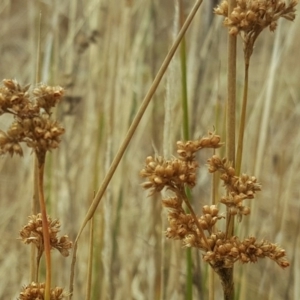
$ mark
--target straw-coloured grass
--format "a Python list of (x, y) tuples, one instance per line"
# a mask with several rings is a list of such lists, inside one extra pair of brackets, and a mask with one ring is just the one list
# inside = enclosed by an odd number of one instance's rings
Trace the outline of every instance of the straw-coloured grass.
[[(235, 130), (242, 124), (240, 117), (245, 110), (244, 131), (243, 146), (240, 166), (231, 164), (232, 159), (226, 154), (228, 129), (225, 116), (227, 93), (227, 30), (222, 27), (222, 18), (216, 17), (204, 2), (185, 33), (185, 54), (176, 51), (165, 76), (156, 88), (150, 104), (144, 113), (100, 202), (92, 215), (93, 226), (86, 226), (79, 239), (74, 275), (73, 299), (198, 299), (221, 299), (223, 292), (218, 276), (212, 277), (207, 264), (234, 263), (233, 279), (237, 299), (297, 299), (299, 275), (299, 192), (299, 135), (296, 124), (299, 117), (299, 92), (300, 64), (296, 57), (300, 46), (298, 37), (299, 17), (292, 22), (278, 19), (262, 24), (276, 30), (270, 34), (267, 29), (254, 36), (241, 15), (227, 19), (226, 23), (236, 36), (236, 115)], [(69, 285), (72, 256), (71, 241), (75, 241), (91, 204), (117, 153), (136, 114), (185, 19), (196, 1), (89, 1), (37, 2), (3, 1), (1, 8), (1, 60), (0, 78), (11, 78), (20, 93), (31, 95), (34, 88), (62, 86), (64, 91), (64, 98), (49, 114), (50, 124), (60, 129), (46, 154), (42, 180), (43, 193), (37, 198), (39, 185), (34, 173), (35, 146), (45, 144), (26, 140), (30, 147), (12, 140), (10, 124), (21, 121), (14, 118), (16, 106), (3, 106), (10, 114), (2, 114), (0, 121), (2, 152), (20, 154), (24, 157), (6, 155), (0, 159), (0, 231), (3, 241), (0, 247), (0, 299), (20, 298), (33, 291), (35, 297), (45, 295), (45, 283), (49, 282), (49, 261), (42, 255), (36, 283), (36, 244), (41, 248), (40, 203), (32, 204), (32, 199), (44, 199), (46, 209), (53, 226), (56, 243), (50, 245), (51, 267), (50, 298), (70, 297)], [(208, 128), (218, 133), (226, 144), (216, 150), (200, 150), (195, 159), (201, 167), (193, 169), (195, 176), (190, 201), (195, 216), (178, 206), (179, 198), (176, 194), (155, 195), (146, 199), (139, 174), (146, 157), (151, 155), (154, 163), (175, 161), (173, 145), (178, 141), (200, 141)], [(233, 179), (243, 184), (243, 172), (257, 176), (262, 190), (252, 199), (228, 198), (223, 189), (217, 189), (219, 173), (227, 190), (230, 186), (223, 178), (231, 166), (234, 170)], [(243, 47), (248, 35), (255, 38), (249, 67), (246, 111), (243, 107), (245, 76)], [(242, 223), (234, 222), (234, 234), (226, 239), (226, 208), (233, 201), (244, 204), (233, 211), (242, 218)], [(185, 248), (178, 242), (165, 238), (164, 231), (169, 227), (169, 237), (183, 237), (183, 231), (178, 232), (178, 218), (192, 225), (184, 228), (195, 238), (183, 239), (191, 248), (189, 263)], [(182, 136), (183, 112), (181, 86), (185, 81), (189, 139)], [(284, 247), (290, 267), (282, 270), (268, 260), (258, 260), (255, 265), (243, 264), (266, 256), (280, 263), (285, 262), (283, 254), (277, 245)], [(275, 14), (292, 20), (296, 2), (289, 1), (284, 4), (272, 4), (284, 10)], [(219, 239), (226, 241), (225, 247), (218, 247), (212, 235), (213, 228), (222, 228)], [(25, 243), (31, 241), (32, 247), (23, 245), (18, 234), (22, 230)], [(211, 177), (204, 165), (210, 156), (209, 167), (215, 171)], [(47, 121), (41, 119), (43, 136), (50, 137), (45, 131)], [(239, 14), (248, 8), (239, 2)], [(197, 235), (202, 228), (207, 241)], [(60, 252), (71, 252), (68, 258), (61, 257)], [(161, 209), (161, 198), (168, 199), (162, 203), (169, 209)], [(160, 153), (165, 159), (155, 161)], [(29, 237), (27, 228), (34, 229)], [(16, 104), (22, 97), (13, 98)], [(167, 224), (168, 215), (173, 226)], [(32, 221), (40, 224), (33, 228)], [(246, 214), (248, 206), (252, 214)], [(47, 106), (41, 113), (47, 113)]]

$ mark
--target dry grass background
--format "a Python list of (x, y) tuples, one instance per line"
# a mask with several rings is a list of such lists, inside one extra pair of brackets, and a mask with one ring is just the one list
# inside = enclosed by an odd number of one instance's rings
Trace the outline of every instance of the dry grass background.
[[(99, 186), (121, 142), (132, 119), (172, 42), (176, 18), (175, 1), (142, 0), (32, 1), (2, 1), (0, 12), (0, 78), (15, 78), (22, 84), (35, 83), (39, 14), (42, 13), (41, 55), (41, 81), (66, 87), (66, 98), (57, 111), (57, 118), (64, 124), (66, 131), (60, 149), (47, 156), (46, 193), (51, 217), (61, 219), (63, 233), (74, 239), (95, 191)], [(265, 31), (258, 40), (250, 68), (249, 112), (247, 126), (243, 171), (255, 174), (264, 187), (253, 204), (250, 220), (240, 227), (244, 236), (251, 234), (277, 242), (285, 249), (292, 265), (286, 270), (280, 270), (276, 264), (263, 260), (256, 264), (235, 267), (236, 285), (240, 293), (239, 299), (298, 299), (300, 295), (299, 285), (300, 277), (299, 235), (300, 225), (300, 133), (299, 129), (300, 107), (300, 62), (298, 58), (300, 46), (299, 33), (300, 21), (297, 17), (294, 23), (281, 22), (275, 34)], [(162, 233), (165, 228), (165, 216), (161, 208), (160, 199), (147, 198), (140, 186), (139, 172), (146, 156), (158, 152), (170, 155), (175, 148), (175, 141), (181, 138), (180, 69), (177, 55), (139, 127), (98, 209), (95, 221), (93, 299), (184, 299), (185, 271), (185, 250), (172, 241), (165, 241)], [(219, 17), (212, 17), (212, 25), (208, 25), (209, 5), (205, 2), (186, 35), (187, 48), (188, 88), (192, 134), (193, 139), (216, 127), (218, 133), (224, 136), (223, 115), (226, 92), (226, 32)], [(29, 246), (21, 245), (17, 235), (30, 213), (30, 203), (32, 195), (32, 155), (26, 153), (23, 158), (2, 157), (0, 161), (0, 232), (2, 239), (0, 246), (0, 299), (16, 299), (21, 287), (29, 281)], [(84, 299), (88, 250), (88, 230), (84, 231), (79, 243), (74, 299)], [(193, 251), (194, 263), (194, 299), (207, 299), (207, 270), (199, 252)], [(68, 288), (71, 258), (65, 260), (53, 252), (53, 283)], [(210, 202), (210, 178), (203, 167), (199, 173), (199, 183), (193, 194), (196, 207)], [(242, 84), (243, 64), (241, 59), (238, 68), (238, 83)], [(185, 2), (187, 13), (194, 1), (189, 0)], [(1, 126), (6, 126), (6, 119), (1, 119)], [(220, 288), (216, 281), (217, 300)], [(201, 165), (207, 159), (203, 155)]]

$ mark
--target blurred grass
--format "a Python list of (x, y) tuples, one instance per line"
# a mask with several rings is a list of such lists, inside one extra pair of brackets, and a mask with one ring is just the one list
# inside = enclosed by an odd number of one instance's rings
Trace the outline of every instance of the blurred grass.
[[(171, 44), (175, 14), (173, 2), (152, 0), (129, 1), (65, 1), (23, 2), (17, 1), (1, 1), (0, 78), (15, 78), (22, 83), (35, 82), (36, 51), (39, 13), (42, 12), (42, 80), (50, 84), (65, 86), (67, 90), (66, 98), (57, 111), (57, 116), (67, 129), (60, 148), (51, 154), (46, 180), (48, 201), (51, 205), (51, 218), (60, 218), (62, 225), (62, 234), (67, 234), (73, 239), (86, 212), (94, 191), (98, 188), (106, 170), (124, 137), (133, 115), (142, 100)], [(161, 289), (161, 263), (164, 254), (163, 282), (165, 299), (183, 299), (185, 287), (185, 250), (172, 241), (162, 241), (162, 224), (160, 199), (147, 198), (140, 186), (139, 172), (147, 155), (164, 152), (165, 147), (170, 147), (169, 153), (174, 151), (176, 139), (180, 138), (182, 119), (180, 96), (177, 86), (181, 75), (176, 70), (168, 87), (173, 101), (168, 141), (164, 147), (164, 128), (166, 88), (167, 82), (163, 80), (152, 104), (141, 123), (112, 181), (95, 217), (95, 241), (94, 248), (93, 299), (158, 299)], [(299, 193), (298, 184), (300, 177), (299, 133), (298, 126), (300, 112), (299, 97), (300, 62), (297, 58), (300, 47), (298, 36), (299, 21), (297, 17), (293, 24), (280, 23), (279, 63), (275, 74), (270, 111), (270, 118), (266, 129), (266, 139), (258, 178), (264, 188), (255, 201), (248, 230), (245, 226), (241, 233), (246, 236), (251, 234), (280, 243), (286, 249), (291, 265), (285, 272), (266, 260), (260, 261), (255, 265), (237, 266), (235, 283), (238, 287), (244, 277), (240, 299), (298, 299), (300, 262), (299, 251)], [(215, 112), (224, 109), (226, 85), (226, 31), (221, 24), (221, 18), (213, 18), (210, 27), (205, 21), (208, 13), (205, 3), (186, 36), (187, 75), (192, 138), (200, 137), (215, 126), (222, 134), (223, 114), (218, 113), (220, 119), (216, 120)], [(0, 245), (0, 299), (15, 299), (23, 285), (29, 281), (29, 247), (19, 244), (18, 233), (30, 213), (30, 202), (32, 195), (32, 156), (27, 150), (23, 158), (0, 158), (0, 231), (3, 241)], [(275, 35), (265, 31), (258, 40), (250, 69), (249, 112), (246, 130), (245, 150), (242, 171), (254, 173), (258, 140), (262, 133), (261, 120)], [(89, 234), (87, 229), (80, 241), (77, 265), (74, 299), (84, 299), (87, 273), (88, 242)], [(205, 167), (199, 170), (199, 183), (192, 193), (196, 208), (210, 201), (210, 177), (206, 176)], [(70, 262), (53, 253), (53, 284), (68, 287)], [(207, 298), (208, 281), (203, 282), (203, 290), (196, 288), (200, 274), (194, 267), (194, 299)], [(238, 63), (238, 99), (240, 99), (243, 74), (243, 62)], [(220, 287), (216, 281), (216, 299), (219, 299)], [(187, 11), (191, 8), (193, 0), (185, 2)], [(207, 272), (199, 256), (202, 273)], [(206, 158), (201, 156), (199, 164), (204, 165)], [(194, 265), (198, 259), (193, 250)], [(163, 242), (165, 254), (161, 251)], [(244, 275), (239, 277), (242, 268)]]

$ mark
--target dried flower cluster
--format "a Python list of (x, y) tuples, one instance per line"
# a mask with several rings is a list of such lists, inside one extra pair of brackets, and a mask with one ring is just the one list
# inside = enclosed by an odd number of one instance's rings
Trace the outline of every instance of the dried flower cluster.
[(213, 241), (212, 250), (207, 252), (203, 256), (204, 261), (208, 262), (215, 268), (231, 268), (236, 261), (243, 263), (247, 263), (251, 262), (253, 263), (257, 262), (258, 258), (263, 258), (267, 257), (275, 261), (280, 267), (285, 268), (289, 266), (289, 264), (285, 256), (285, 250), (274, 244), (264, 240), (259, 242), (257, 242), (255, 237), (249, 237), (242, 241), (240, 241), (238, 237), (234, 236), (229, 239), (225, 239), (224, 233), (218, 232), (210, 236), (209, 241)]
[[(28, 224), (24, 226), (20, 232), (21, 239), (26, 245), (31, 243), (35, 244), (40, 254), (44, 251), (43, 233), (42, 226), (42, 217), (40, 213), (40, 214), (28, 216), (29, 220)], [(50, 239), (50, 243), (51, 247), (56, 249), (65, 257), (69, 255), (69, 251), (72, 247), (72, 243), (67, 235), (59, 237), (57, 235), (60, 230), (60, 222), (57, 220), (53, 220), (48, 216), (48, 224)]]
[(295, 18), (295, 8), (299, 0), (292, 0), (287, 3), (281, 0), (237, 0), (237, 5), (228, 17), (228, 0), (223, 0), (220, 5), (215, 8), (214, 12), (225, 17), (224, 25), (230, 28), (230, 34), (234, 35), (241, 34), (244, 41), (244, 48), (246, 57), (250, 57), (252, 53), (254, 44), (256, 39), (263, 29), (268, 27), (272, 31), (276, 30), (278, 18), (282, 17), (293, 22)]
[[(160, 192), (164, 188), (171, 190), (176, 195), (162, 200), (162, 205), (168, 209), (168, 216), (169, 226), (165, 233), (167, 238), (181, 240), (185, 247), (195, 247), (205, 252), (202, 258), (213, 267), (218, 274), (222, 274), (221, 269), (232, 268), (234, 263), (238, 261), (242, 263), (255, 262), (260, 258), (268, 257), (274, 261), (283, 268), (289, 266), (284, 250), (276, 245), (266, 241), (257, 242), (253, 236), (241, 241), (237, 236), (228, 237), (226, 233), (221, 231), (217, 230), (216, 225), (219, 220), (226, 217), (219, 213), (217, 205), (203, 206), (201, 216), (196, 216), (188, 200), (185, 190), (185, 186), (193, 187), (196, 183), (196, 170), (198, 166), (196, 159), (196, 152), (203, 148), (217, 148), (221, 146), (220, 137), (210, 132), (209, 136), (199, 140), (177, 143), (177, 152), (180, 157), (167, 160), (161, 157), (154, 158), (150, 156), (146, 160), (146, 165), (141, 171), (141, 176), (147, 179), (142, 185), (145, 189), (150, 189), (150, 195), (156, 192)], [(256, 192), (261, 190), (261, 186), (257, 181), (255, 177), (244, 174), (237, 176), (235, 170), (227, 160), (219, 158), (217, 155), (213, 155), (208, 161), (208, 169), (210, 173), (218, 171), (226, 189), (226, 196), (221, 197), (220, 202), (228, 207), (228, 212), (232, 215), (238, 215), (240, 221), (242, 216), (250, 213), (250, 209), (243, 204), (244, 199), (253, 199)], [(186, 212), (183, 207), (183, 203), (187, 204), (190, 213)]]
[(240, 176), (235, 176), (235, 170), (227, 160), (226, 158), (222, 159), (217, 156), (218, 155), (213, 155), (208, 161), (208, 170), (212, 173), (218, 170), (221, 174), (220, 178), (224, 183), (224, 185), (227, 191), (227, 195), (221, 198), (220, 202), (224, 204), (229, 208), (229, 212), (233, 215), (238, 214), (240, 219), (242, 215), (248, 215), (250, 212), (250, 208), (245, 206), (243, 202), (246, 199), (253, 199), (256, 192), (261, 190), (261, 185), (257, 181), (256, 177), (243, 174)]
[(203, 148), (221, 148), (220, 137), (210, 132), (208, 137), (193, 141), (183, 142), (177, 142), (177, 152), (180, 157), (166, 160), (162, 157), (154, 157), (150, 156), (146, 158), (146, 164), (143, 170), (140, 171), (141, 176), (149, 179), (141, 185), (146, 189), (150, 189), (150, 196), (156, 192), (159, 192), (165, 187), (177, 193), (178, 191), (182, 192), (185, 186), (193, 187), (196, 182), (196, 171), (198, 166), (198, 162), (195, 159), (196, 152)]
[(14, 120), (6, 132), (0, 130), (0, 154), (8, 153), (12, 156), (14, 154), (23, 155), (23, 151), (20, 145), (23, 141), (29, 147), (34, 149), (37, 154), (45, 152), (58, 147), (60, 141), (60, 137), (64, 132), (64, 128), (60, 126), (58, 122), (51, 120), (51, 114), (50, 110), (60, 101), (64, 93), (62, 87), (52, 87), (42, 84), (37, 87), (29, 94), (29, 85), (22, 87), (14, 80), (9, 80), (5, 79), (0, 89), (0, 115), (7, 113), (12, 115)]
[(219, 211), (216, 205), (210, 205), (212, 206), (205, 205), (202, 209), (203, 215), (202, 215), (196, 219), (190, 214), (186, 213), (177, 197), (172, 198), (162, 199), (162, 205), (168, 209), (168, 216), (169, 226), (166, 231), (166, 237), (172, 239), (177, 239), (182, 240), (183, 245), (187, 247), (196, 247), (203, 250), (208, 251), (213, 248), (213, 242), (208, 237), (205, 241), (199, 230), (199, 225), (202, 229), (202, 231), (207, 231), (208, 235), (212, 234), (214, 226), (219, 219), (224, 218), (224, 216), (219, 214)]
[(221, 4), (214, 9), (214, 12), (219, 15), (223, 15), (225, 18), (224, 25), (230, 27), (230, 33), (235, 35), (241, 32), (254, 34), (255, 32), (262, 31), (264, 28), (269, 27), (270, 31), (274, 31), (276, 28), (278, 19), (282, 17), (288, 20), (293, 21), (295, 18), (295, 7), (299, 1), (293, 0), (287, 4), (280, 0), (237, 0), (237, 6), (233, 10), (229, 17), (228, 14), (228, 0), (223, 0)]
[[(24, 287), (22, 292), (20, 293), (19, 300), (42, 300), (44, 299), (45, 285), (44, 283), (38, 283), (32, 282), (32, 283)], [(60, 300), (67, 297), (63, 292), (63, 289), (60, 287), (56, 287), (52, 289), (51, 288), (50, 296), (50, 300)]]

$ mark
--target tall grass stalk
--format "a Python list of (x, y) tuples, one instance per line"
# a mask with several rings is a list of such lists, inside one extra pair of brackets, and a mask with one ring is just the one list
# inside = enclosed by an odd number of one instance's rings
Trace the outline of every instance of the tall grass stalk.
[(125, 138), (120, 147), (103, 181), (101, 186), (95, 196), (81, 225), (75, 240), (74, 243), (73, 255), (71, 267), (70, 278), (70, 284), (69, 288), (70, 292), (70, 299), (72, 298), (75, 269), (77, 247), (78, 241), (84, 228), (95, 212), (110, 181), (121, 160), (126, 149), (129, 144), (131, 139), (151, 100), (161, 80), (167, 69), (169, 64), (177, 49), (185, 33), (192, 21), (203, 0), (198, 0), (195, 4), (182, 27), (179, 33), (161, 66), (153, 82), (140, 107), (132, 123), (129, 128)]
[(88, 266), (87, 274), (86, 291), (86, 295), (85, 300), (89, 300), (91, 299), (92, 289), (92, 280), (94, 256), (93, 250), (94, 244), (94, 218), (95, 220), (94, 216), (91, 220), (89, 228), (89, 247)]
[(236, 166), (237, 174), (240, 174), (242, 162), (243, 149), (244, 139), (245, 128), (246, 118), (247, 103), (248, 93), (248, 88), (249, 68), (249, 64), (250, 62), (245, 61), (245, 65), (244, 84), (243, 97), (241, 115), (240, 119), (239, 134), (237, 150)]
[(40, 209), (42, 216), (43, 235), (44, 249), (46, 264), (46, 273), (45, 290), (45, 294), (44, 299), (46, 300), (50, 300), (51, 278), (51, 253), (50, 238), (48, 224), (47, 212), (45, 199), (44, 194), (44, 175), (45, 157), (45, 153), (38, 156), (38, 181), (39, 197)]
[[(183, 37), (180, 47), (180, 58), (181, 74), (182, 106), (182, 111), (183, 115), (182, 120), (183, 140), (189, 140), (190, 136), (189, 112), (188, 107), (187, 77), (186, 46), (185, 37)], [(193, 268), (192, 249), (187, 247), (186, 252), (186, 300), (193, 300)], [(179, 19), (180, 29), (183, 25), (185, 20), (184, 5), (183, 0), (178, 0), (179, 12)], [(190, 192), (187, 187), (187, 193), (189, 197), (190, 203), (192, 199)]]
[[(227, 84), (227, 93), (226, 116), (226, 156), (232, 164), (234, 168), (235, 165), (235, 129), (236, 123), (235, 118), (236, 96), (236, 57), (237, 59), (236, 48), (237, 38), (228, 32), (228, 45)], [(227, 280), (223, 282), (222, 281), (224, 293), (224, 300), (233, 300), (234, 298), (233, 270), (233, 267), (226, 270), (227, 274)], [(226, 236), (229, 238), (234, 235), (234, 216), (230, 213), (227, 207), (226, 230)], [(228, 0), (228, 16), (230, 15), (236, 5), (236, 0)]]
[[(267, 88), (265, 100), (263, 106), (263, 111), (260, 120), (261, 125), (259, 126), (258, 145), (256, 149), (257, 152), (255, 162), (254, 168), (254, 172), (258, 177), (261, 173), (261, 169), (263, 158), (265, 154), (265, 146), (267, 134), (267, 126), (269, 122), (273, 92), (275, 82), (275, 78), (276, 70), (280, 61), (280, 56), (281, 56), (279, 47), (280, 39), (280, 25), (275, 32), (275, 39), (270, 66), (267, 78)], [(249, 69), (250, 61), (250, 57), (247, 64), (247, 60), (245, 58), (245, 73), (243, 99), (241, 116), (240, 120), (239, 141), (238, 150), (237, 167), (240, 173), (242, 162), (243, 143), (243, 139), (245, 128), (246, 118), (247, 100)], [(247, 272), (243, 272), (241, 278), (241, 287), (240, 296), (241, 298), (246, 297), (246, 292), (248, 277), (246, 273)], [(249, 231), (250, 222), (253, 217), (257, 214), (257, 207), (256, 203), (252, 203), (251, 207), (253, 212), (249, 219), (245, 220), (244, 229), (245, 233)]]

